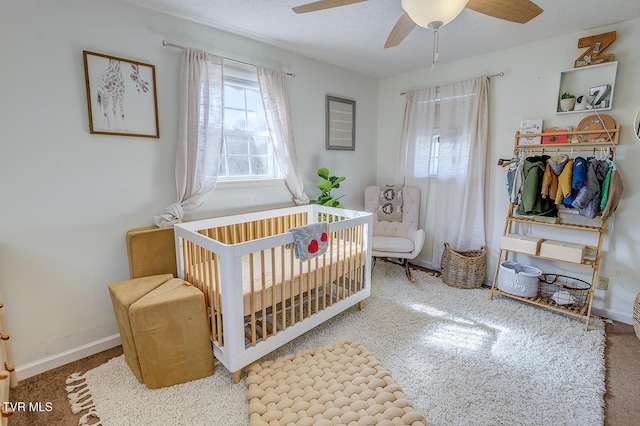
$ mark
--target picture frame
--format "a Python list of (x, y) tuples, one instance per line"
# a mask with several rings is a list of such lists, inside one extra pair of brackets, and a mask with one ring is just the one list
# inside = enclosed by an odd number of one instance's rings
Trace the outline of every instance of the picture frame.
[(524, 137), (520, 138), (519, 145), (533, 145), (541, 143), (541, 134), (543, 130), (543, 119), (534, 119), (532, 120), (522, 120), (520, 124), (519, 131), (520, 135), (531, 134), (538, 134), (538, 136)]
[(328, 150), (355, 150), (355, 130), (356, 108), (356, 101), (329, 95), (326, 95), (326, 137), (325, 148)]
[(99, 134), (156, 138), (160, 138), (159, 129), (155, 69), (154, 65), (94, 52), (83, 50), (83, 57), (89, 120), (89, 129), (91, 134)]

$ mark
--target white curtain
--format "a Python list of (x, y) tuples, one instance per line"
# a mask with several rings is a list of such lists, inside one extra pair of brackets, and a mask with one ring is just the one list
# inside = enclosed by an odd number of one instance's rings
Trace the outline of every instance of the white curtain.
[(204, 201), (206, 194), (216, 187), (222, 149), (223, 133), (223, 58), (203, 51), (185, 47), (182, 52), (180, 81), (179, 136), (177, 147), (175, 173), (177, 196), (176, 201), (169, 206), (158, 216), (154, 217), (154, 223), (160, 227), (170, 227), (182, 221), (185, 213), (197, 209)]
[(425, 224), (426, 201), (428, 197), (430, 169), (430, 159), (433, 147), (433, 137), (436, 112), (437, 93), (436, 88), (426, 88), (428, 89), (412, 90), (407, 92), (401, 139), (401, 147), (397, 165), (395, 183), (419, 188), (421, 192), (419, 228), (424, 230)]
[(440, 87), (440, 143), (437, 176), (437, 185), (433, 256), (432, 263), (434, 268), (439, 269), (445, 241), (453, 248), (459, 250), (476, 250), (486, 244), (485, 225), (485, 173), (488, 142), (489, 94), (489, 81), (486, 76)]
[(298, 205), (309, 204), (309, 198), (304, 191), (302, 176), (298, 164), (290, 118), (290, 111), (286, 89), (286, 76), (284, 72), (257, 66), (258, 80), (266, 115), (266, 119), (280, 171), (284, 176), (286, 186), (293, 196), (294, 202)]

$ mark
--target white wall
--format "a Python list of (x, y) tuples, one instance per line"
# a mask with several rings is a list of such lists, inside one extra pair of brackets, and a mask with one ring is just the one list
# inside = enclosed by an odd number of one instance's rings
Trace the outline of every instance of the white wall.
[[(124, 236), (128, 228), (151, 225), (152, 218), (175, 199), (174, 166), (177, 125), (177, 86), (180, 50), (160, 46), (162, 39), (199, 48), (224, 56), (294, 72), (297, 76), (288, 82), (296, 143), (307, 193), (316, 198), (316, 170), (320, 165), (348, 178), (335, 195), (345, 194), (344, 205), (361, 209), (363, 188), (374, 183), (376, 152), (378, 85), (376, 80), (247, 39), (114, 1), (84, 0), (25, 0), (4, 2), (0, 19), (0, 38), (3, 42), (0, 115), (1, 142), (0, 167), (0, 194), (5, 210), (0, 228), (0, 286), (16, 364), (20, 367), (118, 333), (107, 289), (108, 283), (129, 278)], [(156, 65), (161, 139), (93, 135), (89, 133), (82, 50), (88, 50)], [(282, 184), (268, 187), (221, 189), (191, 218), (290, 204), (291, 197)], [(357, 100), (356, 152), (324, 150), (324, 113), (326, 93)]]
[[(633, 118), (640, 105), (640, 81), (638, 74), (640, 59), (636, 41), (640, 39), (640, 20), (628, 22), (578, 33), (449, 64), (439, 64), (434, 72), (424, 69), (382, 80), (380, 84), (378, 139), (378, 183), (392, 182), (395, 175), (395, 160), (399, 142), (405, 98), (399, 93), (408, 89), (434, 86), (467, 79), (482, 75), (504, 72), (505, 76), (492, 79), (490, 102), (490, 130), (491, 134), (487, 168), (487, 244), (490, 250), (488, 278), (492, 279), (508, 204), (505, 187), (505, 174), (497, 164), (498, 158), (510, 158), (513, 152), (514, 135), (522, 119), (544, 118), (544, 126), (577, 125), (587, 114), (555, 115), (561, 70), (573, 69), (573, 62), (583, 51), (576, 47), (579, 38), (615, 30), (618, 37), (605, 53), (614, 53), (619, 64), (612, 111), (607, 111), (622, 128), (616, 159), (624, 180), (625, 191), (614, 220), (608, 221), (610, 231), (605, 240), (600, 271), (601, 275), (610, 277), (609, 291), (596, 291), (593, 305), (596, 312), (631, 324), (634, 297), (639, 292), (638, 266), (640, 239), (640, 223), (635, 219), (640, 208), (640, 166), (640, 141), (635, 139), (632, 129)], [(431, 254), (428, 249), (422, 254)]]

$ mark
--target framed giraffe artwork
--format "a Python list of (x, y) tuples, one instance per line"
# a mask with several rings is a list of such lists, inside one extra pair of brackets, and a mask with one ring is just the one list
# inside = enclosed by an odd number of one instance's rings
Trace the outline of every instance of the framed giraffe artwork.
[(155, 66), (140, 62), (88, 51), (83, 52), (90, 133), (140, 137), (159, 138), (159, 126), (157, 100), (155, 72)]

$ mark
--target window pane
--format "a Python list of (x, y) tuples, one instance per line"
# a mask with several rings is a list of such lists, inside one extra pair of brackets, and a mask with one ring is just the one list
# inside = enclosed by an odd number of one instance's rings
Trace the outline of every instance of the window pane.
[(248, 143), (248, 138), (240, 136), (228, 136), (225, 138), (226, 152), (227, 155), (236, 155), (240, 154), (247, 155), (249, 154)]
[(251, 166), (252, 170), (251, 171), (253, 176), (264, 176), (269, 175), (269, 162), (267, 156), (260, 157), (252, 156)]
[(225, 113), (224, 122), (225, 129), (232, 130), (245, 130), (246, 126), (246, 122), (245, 113), (243, 110), (236, 110), (225, 108), (224, 115)]
[(244, 90), (231, 86), (225, 85), (224, 90), (224, 103), (225, 107), (230, 108), (241, 109), (245, 109)]
[(249, 112), (248, 110), (247, 115), (247, 126), (246, 130), (253, 131), (268, 131), (264, 111)]
[(227, 177), (227, 170), (226, 165), (226, 161), (224, 158), (220, 161), (219, 174), (219, 178), (226, 177)]
[(245, 156), (229, 156), (228, 158), (229, 176), (249, 176), (249, 157)]
[(271, 142), (269, 138), (261, 137), (252, 137), (250, 144), (250, 150), (251, 154), (256, 155), (269, 155), (269, 149)]
[(247, 109), (253, 111), (264, 111), (264, 108), (260, 91), (258, 90), (247, 90), (246, 95)]

